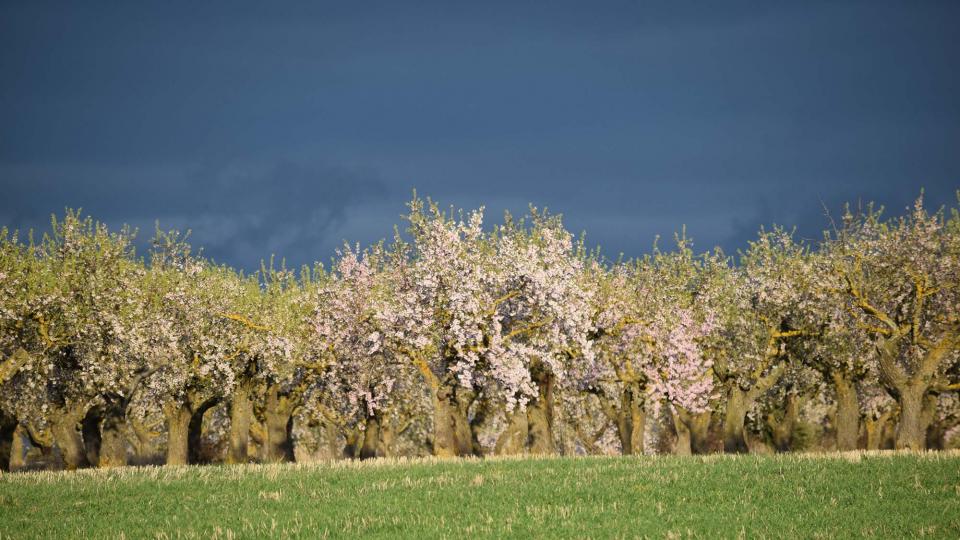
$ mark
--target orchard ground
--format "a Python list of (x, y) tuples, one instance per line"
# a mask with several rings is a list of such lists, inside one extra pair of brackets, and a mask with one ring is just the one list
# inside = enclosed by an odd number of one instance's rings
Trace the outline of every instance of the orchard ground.
[(816, 454), (677, 457), (663, 456), (559, 458), (426, 459), (269, 465), (162, 467), (0, 474), (0, 538), (74, 537), (79, 538), (153, 537), (157, 538), (334, 537), (680, 537), (879, 537), (960, 537), (960, 451), (932, 453), (858, 452), (838, 454)]

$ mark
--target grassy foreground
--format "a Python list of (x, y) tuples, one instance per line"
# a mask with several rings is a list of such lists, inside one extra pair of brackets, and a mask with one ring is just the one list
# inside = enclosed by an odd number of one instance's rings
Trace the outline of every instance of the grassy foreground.
[(828, 457), (816, 456), (669, 457), (379, 461), (366, 463), (139, 468), (53, 473), (0, 474), (0, 538), (73, 537), (181, 538), (290, 537), (612, 537), (947, 537), (960, 537), (960, 454), (855, 454)]

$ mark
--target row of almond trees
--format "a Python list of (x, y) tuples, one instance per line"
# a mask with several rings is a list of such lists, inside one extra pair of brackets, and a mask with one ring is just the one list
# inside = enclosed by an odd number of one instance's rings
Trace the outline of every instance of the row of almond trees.
[(147, 462), (159, 455), (170, 465), (221, 459), (231, 462), (430, 454), (440, 456), (540, 453), (745, 452), (767, 447), (782, 451), (808, 447), (810, 425), (825, 433), (813, 445), (844, 450), (888, 444), (898, 448), (940, 447), (958, 431), (960, 365), (960, 219), (956, 210), (927, 211), (920, 200), (903, 216), (887, 218), (871, 207), (846, 212), (817, 242), (803, 242), (783, 228), (763, 229), (736, 258), (716, 250), (698, 254), (682, 233), (672, 246), (636, 260), (609, 262), (566, 232), (559, 217), (531, 208), (528, 216), (484, 228), (483, 211), (446, 212), (433, 203), (413, 198), (403, 235), (367, 248), (344, 246), (329, 270), (320, 265), (294, 273), (271, 263), (249, 276), (194, 254), (184, 235), (158, 230), (146, 259), (134, 254), (132, 230), (111, 231), (104, 225), (70, 210), (39, 241), (4, 230), (0, 242), (0, 462), (5, 470), (29, 466), (28, 458), (72, 468)]

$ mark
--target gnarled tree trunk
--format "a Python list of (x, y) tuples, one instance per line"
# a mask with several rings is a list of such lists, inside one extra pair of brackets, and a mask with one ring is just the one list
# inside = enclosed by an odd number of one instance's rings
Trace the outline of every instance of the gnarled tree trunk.
[(79, 406), (70, 408), (62, 408), (52, 415), (50, 422), (50, 430), (56, 445), (59, 449), (66, 469), (72, 470), (89, 465), (82, 437), (78, 427), (86, 413), (86, 407)]
[(899, 391), (898, 401), (900, 405), (900, 420), (896, 432), (895, 449), (921, 450), (925, 449), (926, 437), (926, 426), (924, 420), (924, 400), (926, 389), (919, 386), (904, 386)]
[(690, 432), (691, 440), (691, 449), (694, 454), (708, 454), (711, 450), (709, 440), (710, 427), (712, 416), (709, 410), (698, 413), (690, 413), (682, 410), (681, 419)]
[(251, 397), (252, 385), (248, 382), (243, 382), (235, 387), (230, 404), (230, 429), (227, 463), (246, 463), (249, 459), (248, 451), (249, 445), (249, 438), (252, 416), (252, 408)]
[(795, 394), (791, 393), (787, 395), (787, 402), (783, 412), (783, 419), (778, 419), (772, 414), (768, 415), (767, 419), (767, 423), (770, 429), (771, 437), (775, 451), (782, 453), (790, 451), (794, 444), (794, 435), (799, 419), (799, 399)]
[(886, 428), (890, 421), (893, 412), (889, 410), (881, 414), (880, 418), (865, 418), (864, 423), (865, 440), (864, 447), (868, 450), (877, 450), (882, 449), (883, 445)]
[(461, 394), (466, 393), (454, 388), (446, 387), (440, 387), (434, 395), (434, 431), (432, 443), (432, 454), (439, 457), (467, 456), (474, 454), (473, 441), (473, 435), (467, 415), (470, 404), (470, 398)]
[(386, 457), (386, 452), (381, 439), (381, 419), (376, 415), (367, 418), (364, 431), (363, 442), (360, 451), (360, 459), (368, 459), (380, 457)]
[(530, 372), (538, 389), (538, 398), (527, 403), (525, 410), (517, 408), (509, 414), (508, 427), (499, 435), (495, 448), (497, 455), (515, 455), (527, 452), (536, 455), (552, 455), (557, 453), (553, 435), (554, 412), (553, 407), (554, 376), (541, 367), (536, 367)]
[(101, 442), (98, 463), (99, 467), (112, 467), (128, 465), (127, 442), (125, 433), (127, 425), (126, 412), (127, 404), (125, 400), (121, 403), (110, 404), (105, 408), (101, 431)]
[(746, 453), (750, 451), (746, 441), (744, 426), (746, 414), (753, 401), (748, 401), (748, 394), (734, 384), (728, 390), (725, 415), (723, 423), (723, 429), (724, 451), (728, 453)]
[(103, 419), (104, 410), (102, 405), (91, 408), (87, 413), (81, 423), (81, 431), (87, 459), (90, 464), (98, 464), (100, 460), (100, 451), (102, 444), (102, 440), (100, 430), (100, 425)]
[(621, 393), (619, 406), (617, 410), (616, 419), (617, 430), (623, 455), (638, 455), (643, 453), (644, 445), (645, 412), (642, 392), (638, 384), (631, 384), (625, 386)]
[(757, 398), (765, 393), (779, 381), (785, 370), (785, 365), (781, 363), (772, 368), (767, 374), (761, 377), (749, 388), (742, 388), (734, 381), (730, 381), (729, 390), (727, 396), (727, 406), (722, 428), (723, 429), (724, 451), (730, 453), (746, 453), (750, 450), (746, 440), (745, 427), (746, 414), (753, 405)]
[(187, 465), (189, 461), (189, 426), (192, 413), (188, 404), (174, 403), (168, 403), (164, 408), (164, 414), (166, 421), (168, 433), (168, 445), (166, 459), (166, 465)]
[(553, 394), (555, 378), (552, 374), (540, 373), (535, 378), (539, 393), (538, 398), (527, 406), (528, 432), (528, 449), (531, 454), (538, 455), (552, 455), (557, 453), (553, 432), (554, 411), (553, 406)]
[(363, 431), (359, 429), (349, 429), (344, 433), (345, 443), (343, 450), (343, 457), (347, 459), (355, 459), (359, 458), (360, 448), (362, 447)]
[(155, 450), (155, 440), (161, 433), (154, 433), (148, 425), (135, 418), (129, 418), (129, 424), (135, 436), (133, 443), (137, 462), (141, 464), (146, 463), (154, 458)]
[(297, 405), (291, 397), (281, 392), (279, 385), (273, 384), (268, 387), (264, 409), (264, 420), (266, 432), (265, 451), (265, 460), (271, 462), (292, 461), (294, 455), (292, 441), (293, 415)]
[(836, 393), (837, 407), (835, 418), (837, 447), (839, 451), (856, 450), (859, 431), (859, 421), (860, 417), (859, 404), (856, 387), (849, 377), (837, 370), (832, 370), (830, 376)]
[(508, 414), (508, 424), (504, 431), (499, 435), (495, 447), (495, 454), (500, 455), (518, 455), (523, 453), (525, 449), (529, 434), (529, 426), (526, 410), (517, 408)]
[(28, 430), (22, 424), (18, 424), (15, 429), (13, 435), (9, 457), (9, 470), (12, 472), (24, 469), (27, 465), (26, 457), (27, 449), (26, 442), (30, 440), (30, 436)]
[(675, 438), (672, 454), (682, 456), (687, 456), (692, 455), (692, 442), (691, 433), (689, 427), (681, 420), (679, 411), (670, 405), (667, 410), (674, 430)]

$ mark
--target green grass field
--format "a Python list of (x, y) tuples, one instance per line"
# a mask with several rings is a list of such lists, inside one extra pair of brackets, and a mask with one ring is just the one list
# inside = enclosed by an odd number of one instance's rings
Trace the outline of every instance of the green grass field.
[(124, 537), (128, 538), (367, 537), (694, 537), (960, 537), (960, 453), (915, 455), (855, 454), (828, 457), (794, 456), (585, 458), (391, 461), (305, 465), (221, 466), (80, 471), (71, 473), (24, 473), (0, 475), (0, 538), (73, 537)]

